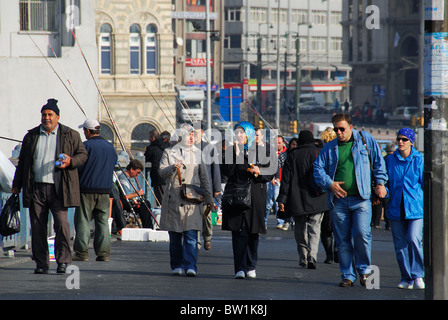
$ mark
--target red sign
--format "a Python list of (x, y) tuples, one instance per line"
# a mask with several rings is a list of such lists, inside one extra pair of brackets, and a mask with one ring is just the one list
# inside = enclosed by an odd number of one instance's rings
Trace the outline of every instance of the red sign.
[[(187, 57), (185, 66), (200, 67), (205, 67), (206, 65), (206, 59), (204, 58), (188, 58)], [(213, 66), (213, 59), (210, 59), (210, 66)]]

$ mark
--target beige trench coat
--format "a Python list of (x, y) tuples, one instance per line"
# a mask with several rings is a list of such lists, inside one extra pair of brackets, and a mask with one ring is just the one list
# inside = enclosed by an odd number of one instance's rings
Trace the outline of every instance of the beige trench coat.
[(202, 230), (202, 226), (203, 204), (193, 204), (186, 201), (181, 198), (181, 191), (176, 169), (173, 172), (173, 166), (177, 161), (181, 161), (184, 165), (181, 169), (182, 182), (186, 184), (193, 184), (201, 187), (205, 192), (205, 200), (204, 204), (213, 204), (213, 197), (206, 167), (204, 163), (201, 163), (200, 150), (194, 146), (190, 148), (179, 143), (173, 147), (164, 150), (160, 163), (159, 174), (167, 180), (162, 203), (161, 213), (160, 228), (167, 231), (182, 232), (190, 230)]

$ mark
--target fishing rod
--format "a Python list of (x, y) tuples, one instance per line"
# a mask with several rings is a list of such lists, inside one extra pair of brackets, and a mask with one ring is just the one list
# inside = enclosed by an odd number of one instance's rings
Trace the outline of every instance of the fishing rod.
[(110, 120), (119, 140), (119, 142), (123, 150), (129, 154), (132, 159), (132, 154), (127, 150), (124, 143), (114, 119), (106, 102), (104, 96), (94, 75), (89, 63), (88, 62), (83, 51), (73, 30), (71, 30), (73, 36), (76, 42), (88, 69), (93, 79), (102, 101)]
[(127, 203), (128, 203), (129, 207), (132, 212), (131, 212), (134, 216), (136, 218), (137, 224), (139, 227), (140, 229), (142, 226), (139, 220), (140, 216), (137, 214), (133, 208), (133, 206), (129, 199), (126, 197), (126, 193), (118, 177), (116, 172), (114, 171), (113, 173), (116, 179), (118, 185), (122, 193), (124, 198), (125, 198)]
[(41, 27), (41, 31), (42, 33), (46, 39), (48, 44), (51, 49), (54, 56), (66, 78), (68, 83), (70, 86), (74, 95), (75, 102), (80, 106), (81, 110), (87, 119), (87, 117), (85, 110), (81, 107), (81, 104), (71, 83), (66, 73), (59, 60), (60, 60), (57, 55), (47, 36), (44, 32), (42, 28)]
[(44, 58), (51, 68), (63, 85), (75, 102), (81, 110), (86, 117), (87, 117), (84, 110), (77, 99), (69, 89), (63, 80), (59, 75), (42, 51), (34, 40), (31, 36), (28, 31), (25, 31), (25, 32), (30, 38), (33, 43), (40, 53)]
[[(94, 82), (99, 93), (104, 106), (111, 122), (113, 126), (113, 128), (119, 140), (119, 142), (123, 150), (129, 155), (130, 159), (134, 159), (132, 153), (127, 150), (124, 143), (121, 135), (118, 129), (118, 127), (113, 117), (107, 104), (97, 81), (90, 66), (90, 65), (87, 60), (76, 36), (73, 30), (72, 29), (72, 34), (78, 46), (92, 78), (93, 78)], [(156, 197), (146, 178), (145, 178), (143, 174), (141, 175), (148, 186), (156, 200), (159, 204), (160, 206), (160, 203)]]
[(152, 211), (148, 206), (145, 199), (138, 193), (138, 191), (134, 185), (131, 181), (129, 176), (126, 173), (117, 160), (117, 164), (120, 169), (127, 180), (134, 190), (141, 203), (147, 208), (150, 214), (157, 225), (159, 228), (160, 226), (152, 212)]
[(0, 136), (0, 140), (1, 139), (17, 142), (22, 143), (22, 141), (20, 140), (15, 139), (2, 136)]
[[(143, 84), (153, 99), (156, 103), (158, 107), (159, 107), (163, 114), (166, 118), (170, 124), (173, 128), (174, 129), (176, 129), (176, 127), (172, 124), (170, 120), (166, 114), (163, 110), (159, 103), (156, 99), (153, 94), (149, 89), (145, 82), (144, 82), (142, 78), (138, 72), (136, 72), (136, 73)], [(135, 71), (139, 71), (134, 69), (133, 69)], [(160, 92), (160, 89), (159, 90)], [(168, 109), (169, 111), (169, 108)]]

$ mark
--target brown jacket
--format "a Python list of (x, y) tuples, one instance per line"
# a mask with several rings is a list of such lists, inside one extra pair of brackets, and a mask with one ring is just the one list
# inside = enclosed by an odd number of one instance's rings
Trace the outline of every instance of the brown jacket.
[[(88, 157), (88, 154), (83, 144), (80, 136), (78, 132), (66, 126), (59, 123), (57, 143), (55, 157), (55, 161), (58, 154), (64, 153), (71, 157), (71, 165), (64, 169), (55, 169), (55, 186), (58, 197), (62, 199), (65, 207), (75, 207), (80, 205), (80, 194), (78, 172), (77, 167), (85, 163)], [(34, 153), (38, 138), (40, 129), (40, 125), (28, 131), (24, 137), (13, 182), (13, 186), (23, 191), (23, 207), (30, 207), (33, 193), (34, 176), (33, 175), (33, 161)]]

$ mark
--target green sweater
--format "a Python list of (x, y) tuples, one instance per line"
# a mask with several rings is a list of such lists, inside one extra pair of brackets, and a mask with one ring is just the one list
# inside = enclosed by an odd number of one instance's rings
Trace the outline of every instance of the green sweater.
[(351, 149), (353, 145), (353, 140), (346, 142), (338, 142), (338, 163), (335, 175), (334, 181), (344, 181), (344, 184), (341, 185), (341, 188), (347, 192), (347, 196), (355, 196), (359, 194), (358, 191), (356, 181), (354, 163), (353, 156), (351, 152)]

